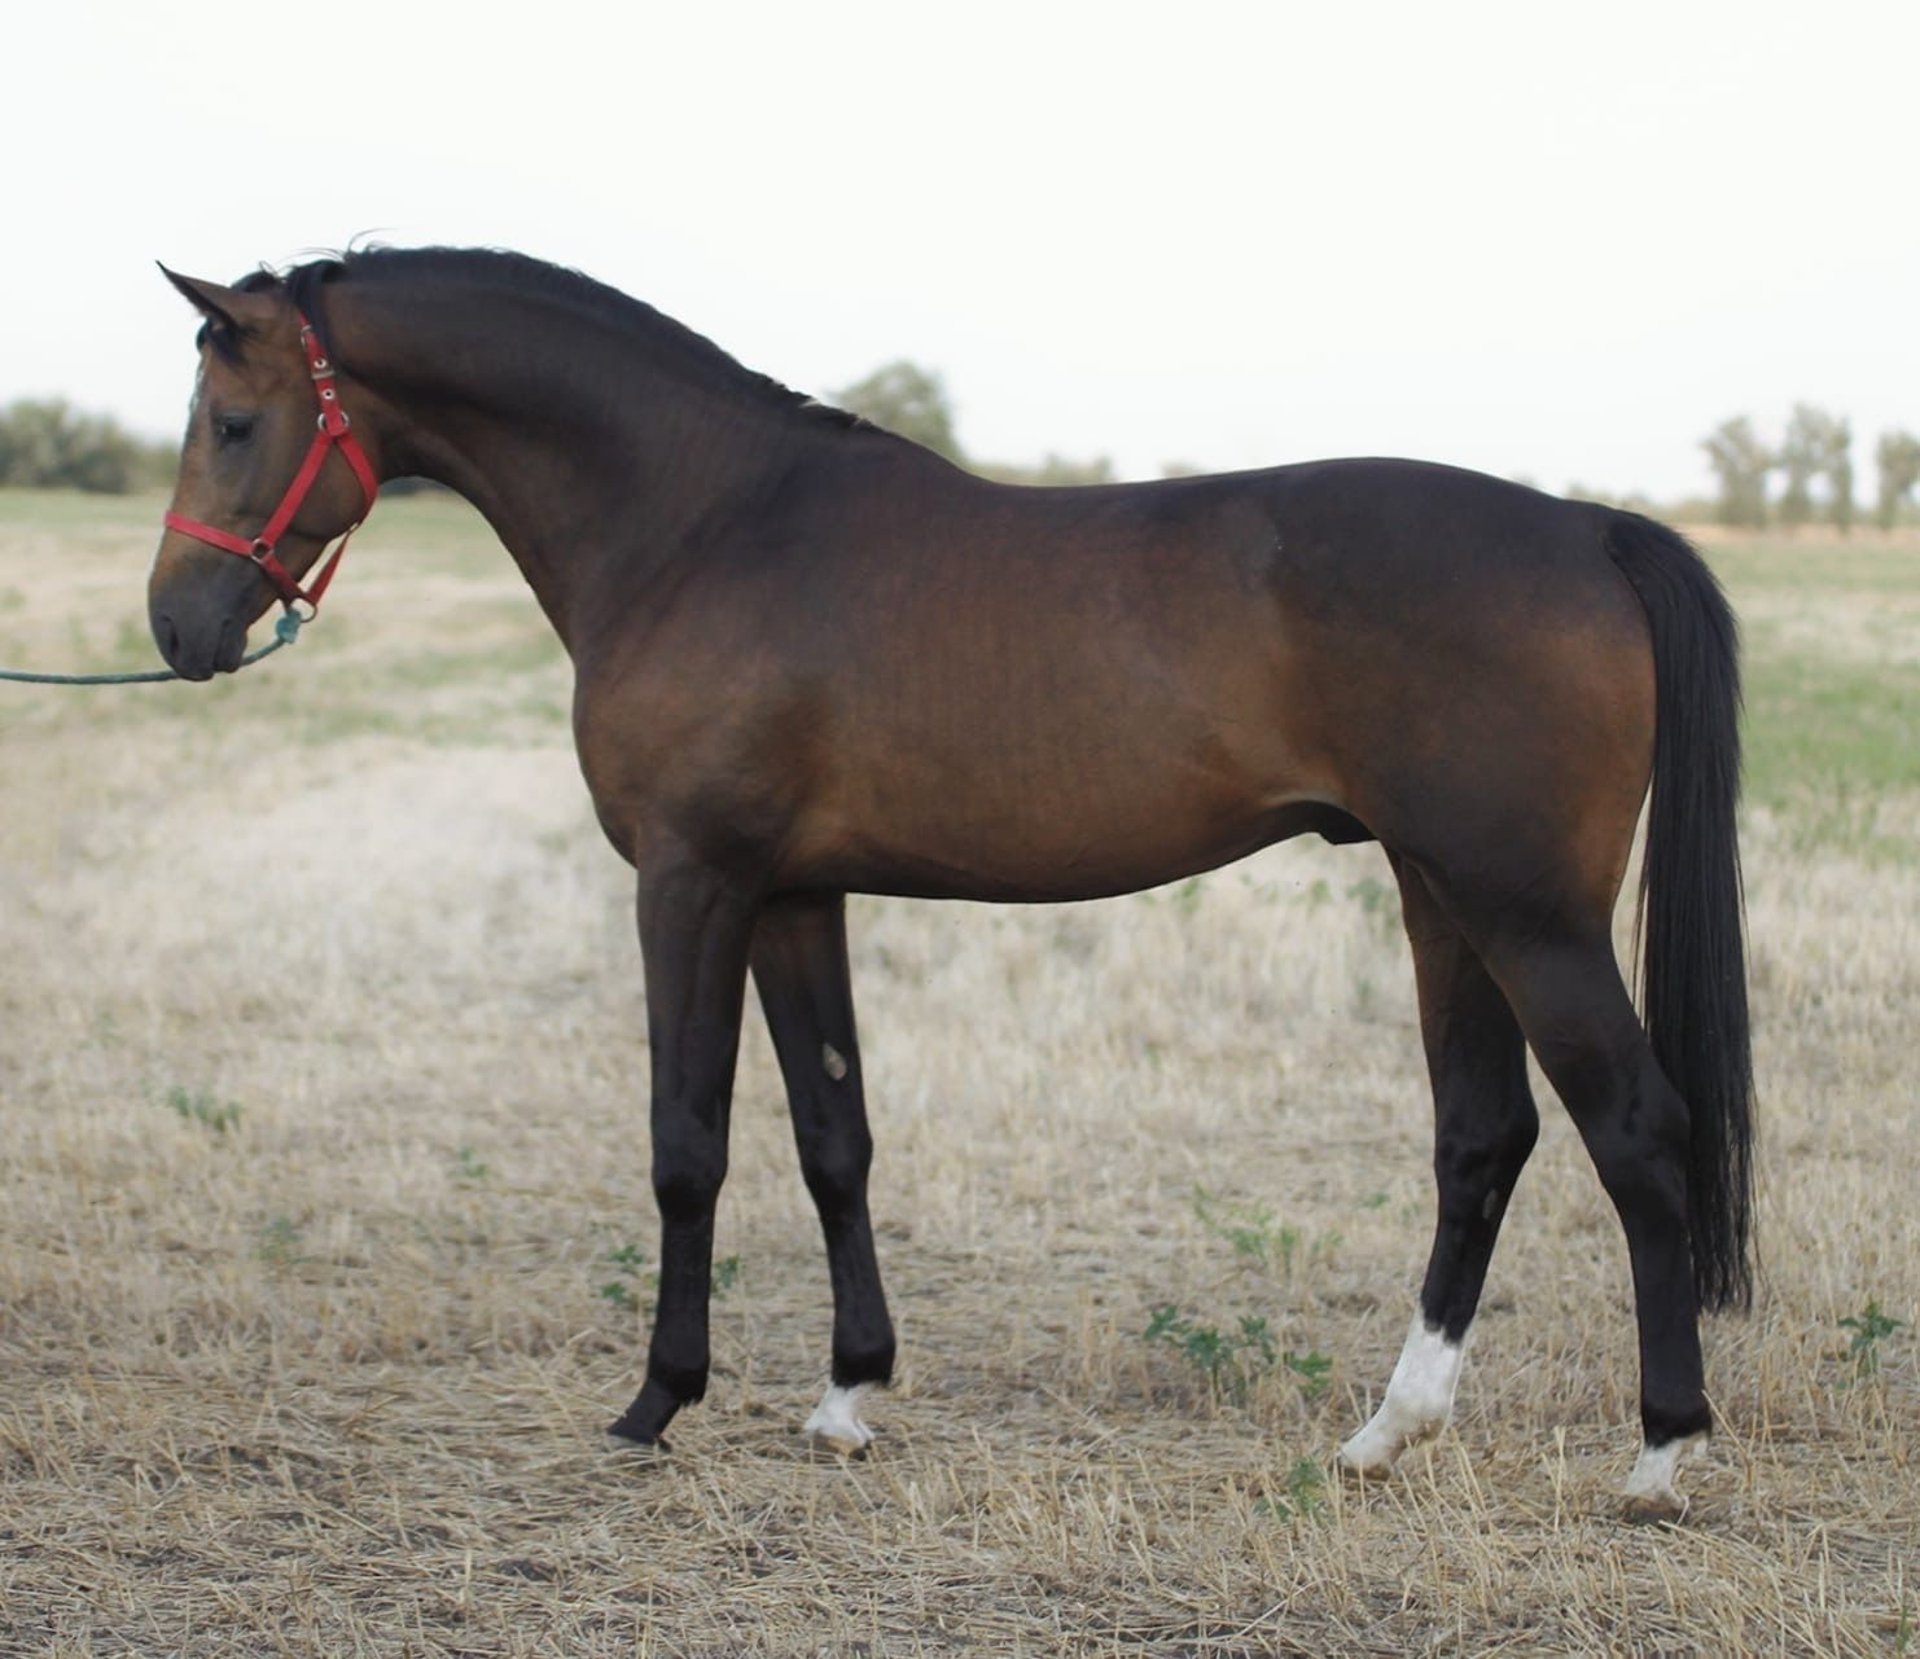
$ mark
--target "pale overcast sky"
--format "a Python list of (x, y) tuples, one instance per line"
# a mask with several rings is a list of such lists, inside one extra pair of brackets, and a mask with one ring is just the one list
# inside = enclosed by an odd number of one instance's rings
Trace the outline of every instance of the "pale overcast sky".
[(207, 8), (66, 1), (9, 8), (0, 102), (9, 213), (0, 325), (0, 400), (56, 393), (169, 437), (183, 421), (194, 320), (150, 262), (222, 279), (354, 239), (504, 245), (577, 266), (668, 311), (754, 367), (818, 395), (904, 355), (945, 375), (967, 448), (990, 458), (1110, 454), (1125, 475), (1150, 476), (1171, 460), (1222, 470), (1337, 454), (1414, 454), (1536, 480), (1673, 496), (1710, 487), (1697, 440), (1724, 416), (1745, 412), (1776, 431), (1798, 398), (1852, 416), (1863, 495), (1879, 430), (1920, 421), (1920, 3), (1648, 4), (959, 4), (421, 4), (320, 0)]

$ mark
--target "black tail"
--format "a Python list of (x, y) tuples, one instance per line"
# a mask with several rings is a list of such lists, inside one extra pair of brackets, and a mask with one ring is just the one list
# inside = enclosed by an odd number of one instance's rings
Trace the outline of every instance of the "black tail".
[(1681, 535), (1638, 515), (1618, 513), (1607, 522), (1607, 551), (1638, 594), (1649, 620), (1656, 680), (1656, 738), (1637, 929), (1643, 949), (1640, 983), (1642, 1015), (1658, 1062), (1689, 1108), (1688, 1202), (1695, 1286), (1702, 1307), (1746, 1306), (1751, 1300), (1752, 1073), (1743, 930), (1743, 902), (1735, 817), (1740, 780), (1738, 637), (1733, 615), (1711, 571)]

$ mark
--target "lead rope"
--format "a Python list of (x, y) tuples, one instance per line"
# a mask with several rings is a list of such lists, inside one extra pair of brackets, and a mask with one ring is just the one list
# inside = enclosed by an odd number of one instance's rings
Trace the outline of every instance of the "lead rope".
[[(0, 669), (0, 681), (67, 686), (119, 685), (171, 681), (182, 677), (170, 669), (127, 673), (63, 674)], [(274, 641), (244, 656), (235, 669), (250, 666), (286, 646), (296, 643), (305, 618), (289, 608), (276, 620)]]

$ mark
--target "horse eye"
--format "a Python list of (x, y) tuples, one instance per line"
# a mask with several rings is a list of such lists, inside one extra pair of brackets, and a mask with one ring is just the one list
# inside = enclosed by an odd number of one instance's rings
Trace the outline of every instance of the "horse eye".
[(245, 443), (252, 437), (256, 424), (254, 416), (241, 414), (221, 414), (213, 417), (213, 428), (217, 443), (223, 447)]

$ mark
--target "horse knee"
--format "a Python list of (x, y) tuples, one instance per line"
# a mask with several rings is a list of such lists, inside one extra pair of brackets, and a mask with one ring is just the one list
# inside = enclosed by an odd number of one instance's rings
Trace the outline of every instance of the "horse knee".
[(802, 1176), (818, 1207), (838, 1210), (858, 1201), (865, 1194), (872, 1157), (873, 1145), (870, 1133), (862, 1129), (811, 1137), (801, 1149)]
[(712, 1215), (729, 1166), (725, 1139), (717, 1135), (698, 1133), (690, 1135), (656, 1136), (652, 1181), (656, 1202), (663, 1218), (671, 1222), (701, 1222)]
[(1475, 1118), (1464, 1112), (1443, 1114), (1435, 1139), (1435, 1162), (1437, 1174), (1469, 1186), (1496, 1180), (1525, 1164), (1534, 1149), (1539, 1133), (1539, 1115), (1529, 1099), (1522, 1109), (1505, 1111), (1495, 1118)]

